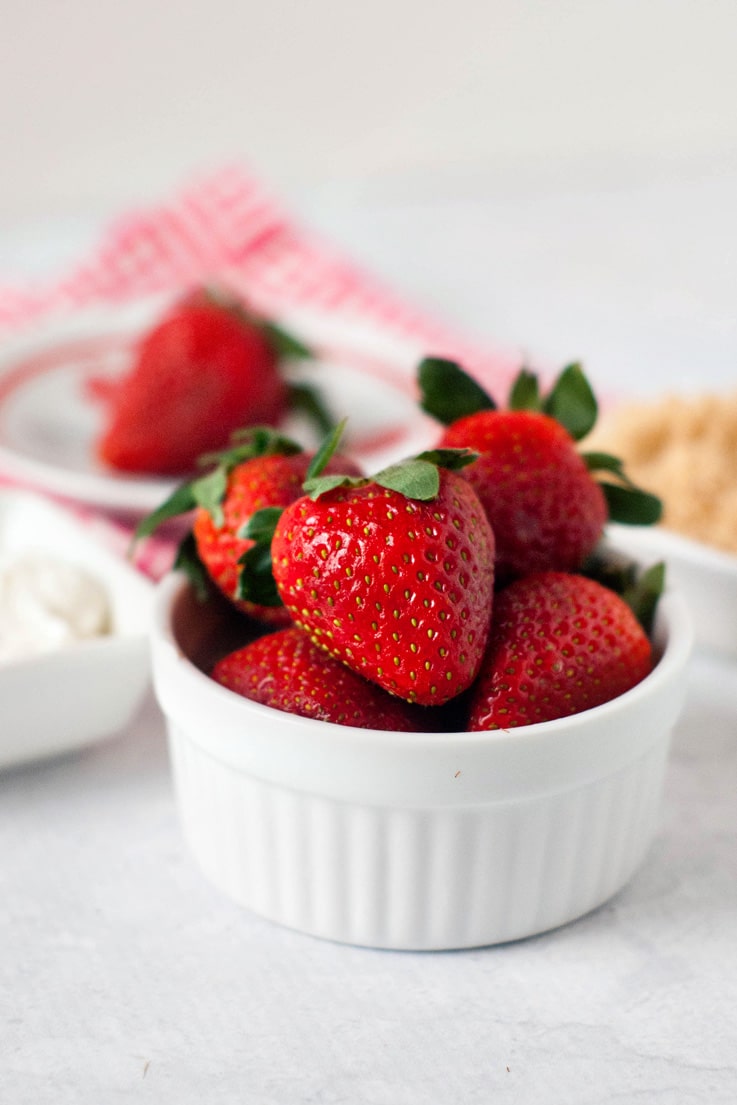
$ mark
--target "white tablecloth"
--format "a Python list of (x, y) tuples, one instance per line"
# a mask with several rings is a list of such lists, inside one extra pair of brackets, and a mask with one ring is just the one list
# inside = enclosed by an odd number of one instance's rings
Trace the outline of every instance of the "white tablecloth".
[[(737, 663), (697, 654), (690, 670), (687, 707), (676, 729), (658, 836), (641, 870), (617, 897), (594, 913), (558, 931), (508, 946), (448, 954), (391, 953), (339, 946), (286, 931), (240, 910), (207, 884), (186, 851), (177, 822), (162, 719), (151, 697), (127, 732), (86, 751), (0, 775), (0, 948), (0, 1101), (9, 1105), (108, 1105), (131, 1102), (279, 1105), (483, 1105), (490, 1103), (730, 1103), (737, 1094)], [(318, 221), (404, 289), (478, 332), (529, 346), (561, 362), (580, 355), (604, 384), (654, 391), (674, 382), (737, 385), (735, 180), (707, 172), (696, 178), (590, 190), (480, 192), (465, 200), (326, 197), (304, 203)], [(18, 235), (7, 235), (0, 262), (8, 271), (22, 252)]]

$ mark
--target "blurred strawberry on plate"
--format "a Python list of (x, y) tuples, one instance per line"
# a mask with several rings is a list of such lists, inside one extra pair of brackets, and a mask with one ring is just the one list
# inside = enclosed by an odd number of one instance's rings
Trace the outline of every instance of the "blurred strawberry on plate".
[[(158, 295), (115, 307), (107, 305), (73, 315), (57, 316), (22, 337), (5, 343), (0, 353), (0, 476), (72, 500), (137, 517), (150, 512), (169, 494), (179, 479), (172, 473), (115, 470), (101, 459), (98, 450), (109, 420), (109, 408), (133, 364), (141, 338), (161, 320), (171, 303)], [(293, 397), (307, 384), (321, 395), (325, 407), (336, 420), (349, 417), (345, 448), (360, 463), (373, 468), (424, 447), (432, 430), (416, 403), (412, 383), (418, 353), (411, 343), (383, 340), (374, 328), (358, 325), (342, 328), (340, 353), (324, 353), (320, 333), (331, 334), (331, 318), (302, 312), (296, 326), (285, 320), (269, 332), (308, 334), (309, 345), (317, 351), (315, 359), (298, 359), (285, 346), (281, 366), (293, 402), (280, 423), (280, 429), (311, 449), (320, 438), (313, 419)], [(153, 433), (162, 436), (163, 415), (153, 416)]]
[[(231, 432), (242, 426), (278, 423), (286, 414), (290, 400), (289, 387), (281, 368), (286, 342), (280, 340), (282, 332), (250, 314), (239, 302), (202, 290), (177, 303), (140, 338), (128, 368), (119, 381), (93, 379), (90, 383), (93, 394), (103, 394), (105, 426), (96, 446), (100, 459), (115, 470), (152, 475), (186, 475), (194, 470), (199, 455), (226, 446)], [(288, 352), (309, 357), (307, 348), (292, 340)]]

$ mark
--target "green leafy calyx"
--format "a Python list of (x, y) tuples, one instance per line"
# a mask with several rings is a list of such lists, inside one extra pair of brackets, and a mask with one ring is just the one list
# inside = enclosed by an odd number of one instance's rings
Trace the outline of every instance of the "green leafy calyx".
[(651, 634), (659, 600), (664, 591), (666, 574), (665, 564), (660, 561), (641, 572), (633, 561), (611, 553), (598, 550), (589, 557), (583, 568), (583, 573), (618, 594), (631, 609), (647, 634)]
[(311, 359), (314, 355), (310, 347), (285, 327), (261, 316), (231, 292), (224, 288), (213, 285), (208, 285), (202, 289), (201, 294), (204, 300), (235, 315), (244, 325), (260, 330), (265, 337), (274, 353), (280, 359)]
[[(563, 426), (575, 442), (585, 438), (595, 426), (598, 415), (598, 404), (592, 388), (580, 364), (572, 363), (563, 368), (546, 393), (542, 391), (537, 374), (523, 367), (512, 384), (508, 396), (507, 409), (515, 411), (525, 410), (547, 415)], [(418, 373), (422, 409), (446, 425), (468, 415), (497, 409), (495, 401), (455, 362), (431, 356), (420, 363)], [(598, 481), (606, 498), (610, 520), (627, 524), (650, 525), (659, 521), (662, 514), (662, 503), (658, 497), (635, 486), (626, 474), (622, 460), (604, 453), (581, 453), (591, 473), (606, 473), (609, 478)]]
[(572, 363), (563, 368), (547, 393), (541, 391), (538, 376), (524, 367), (511, 386), (507, 406), (511, 410), (527, 410), (548, 415), (560, 423), (575, 441), (579, 441), (591, 431), (598, 416), (598, 405), (593, 391), (579, 363)]
[(211, 591), (210, 579), (206, 569), (199, 556), (193, 534), (189, 533), (181, 542), (178, 547), (173, 564), (173, 568), (184, 573), (191, 582), (196, 597), (203, 603), (209, 596)]
[(358, 487), (373, 483), (385, 488), (396, 491), (408, 498), (428, 502), (438, 494), (440, 483), (439, 468), (457, 470), (477, 460), (477, 454), (465, 449), (439, 449), (427, 451), (384, 468), (370, 477), (357, 477), (340, 474), (323, 474), (327, 464), (334, 454), (346, 424), (345, 419), (325, 440), (310, 466), (303, 487), (313, 500), (338, 487)]
[(135, 532), (134, 541), (150, 535), (164, 523), (200, 507), (206, 509), (217, 526), (222, 525), (224, 520), (222, 508), (230, 472), (240, 464), (260, 456), (273, 455), (292, 455), (302, 452), (302, 447), (269, 427), (252, 427), (235, 431), (231, 437), (232, 444), (228, 449), (201, 457), (198, 463), (203, 466), (214, 465), (210, 471), (203, 475), (179, 485), (163, 503), (139, 523)]
[(428, 357), (422, 360), (418, 368), (418, 383), (420, 391), (420, 405), (424, 411), (445, 425), (449, 425), (458, 419), (482, 410), (496, 410), (496, 404), (492, 397), (469, 375), (454, 361), (438, 357)]
[(574, 362), (563, 369), (549, 392), (542, 400), (542, 409), (544, 413), (557, 420), (570, 434), (575, 441), (579, 441), (589, 433), (595, 424), (598, 416), (598, 405), (594, 394), (580, 364)]
[(606, 498), (610, 521), (633, 525), (654, 525), (662, 518), (662, 502), (658, 497), (636, 486), (627, 475), (622, 460), (610, 454), (601, 452), (588, 452), (581, 455), (590, 473), (605, 472), (612, 478), (598, 481)]
[(279, 358), (292, 359), (311, 359), (314, 355), (310, 347), (284, 327), (275, 323), (262, 321), (259, 326)]
[(298, 383), (293, 382), (288, 385), (288, 405), (291, 413), (301, 413), (312, 425), (319, 435), (324, 436), (331, 432), (335, 429), (336, 423), (319, 389), (310, 384), (302, 382)]
[[(529, 410), (547, 414), (562, 424), (575, 440), (580, 440), (593, 428), (598, 414), (596, 398), (580, 364), (572, 363), (563, 369), (547, 393), (542, 393), (537, 374), (523, 367), (512, 384), (508, 398), (508, 410)], [(423, 410), (444, 424), (449, 425), (460, 418), (483, 411), (497, 409), (497, 403), (457, 362), (431, 356), (423, 360), (418, 367), (418, 381), (420, 392), (420, 404)]]
[(271, 543), (276, 526), (283, 512), (282, 507), (265, 507), (253, 514), (239, 530), (237, 536), (252, 541), (252, 545), (238, 560), (240, 571), (236, 588), (236, 598), (263, 606), (280, 606), (282, 602), (277, 590), (272, 571)]

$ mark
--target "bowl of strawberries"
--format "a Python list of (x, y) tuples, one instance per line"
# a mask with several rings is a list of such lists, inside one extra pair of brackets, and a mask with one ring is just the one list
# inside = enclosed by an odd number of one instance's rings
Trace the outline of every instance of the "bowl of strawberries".
[(366, 476), (340, 452), (341, 425), (311, 454), (271, 430), (249, 429), (140, 525), (140, 537), (178, 513), (192, 516), (173, 571), (159, 586), (152, 638), (154, 687), (168, 726), (173, 771), (184, 833), (200, 868), (222, 891), (258, 914), (306, 933), (362, 946), (423, 950), (461, 948), (519, 939), (571, 921), (611, 898), (636, 871), (654, 836), (671, 734), (683, 701), (692, 630), (684, 603), (664, 581), (664, 565), (635, 563), (603, 539), (608, 520), (644, 525), (658, 519), (658, 500), (630, 484), (618, 460), (602, 454), (587, 455), (578, 447), (596, 416), (595, 400), (579, 366), (568, 366), (545, 396), (532, 373), (522, 372), (503, 410), (453, 363), (430, 357), (419, 368), (422, 409), (446, 425), (430, 449)]

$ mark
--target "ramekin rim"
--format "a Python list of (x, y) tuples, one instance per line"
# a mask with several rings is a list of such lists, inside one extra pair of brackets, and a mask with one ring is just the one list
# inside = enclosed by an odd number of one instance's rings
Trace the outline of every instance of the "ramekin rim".
[(563, 734), (569, 739), (573, 731), (587, 728), (608, 715), (635, 707), (638, 701), (654, 695), (662, 684), (670, 679), (672, 671), (684, 667), (693, 648), (693, 625), (686, 601), (678, 591), (668, 586), (660, 599), (654, 635), (666, 638), (660, 655), (651, 672), (639, 683), (616, 698), (587, 710), (550, 721), (505, 729), (479, 731), (399, 732), (346, 726), (286, 713), (239, 696), (218, 684), (196, 666), (183, 652), (175, 637), (170, 615), (177, 598), (190, 584), (183, 572), (170, 571), (156, 585), (151, 626), (152, 639), (172, 648), (186, 665), (189, 673), (208, 694), (231, 709), (246, 708), (250, 716), (271, 719), (277, 714), (285, 725), (305, 727), (307, 732), (321, 733), (323, 740), (330, 734), (343, 745), (355, 740), (364, 745), (370, 738), (379, 746), (384, 742), (396, 749), (399, 744), (421, 747), (425, 745), (438, 749), (445, 746), (470, 750), (513, 741), (517, 745), (530, 745), (543, 739), (548, 743)]

